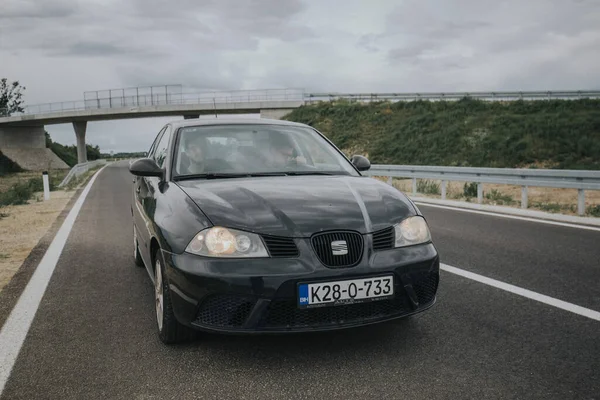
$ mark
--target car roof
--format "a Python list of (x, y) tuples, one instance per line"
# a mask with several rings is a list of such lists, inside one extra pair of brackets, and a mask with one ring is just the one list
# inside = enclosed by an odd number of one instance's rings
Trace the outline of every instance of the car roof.
[(209, 119), (204, 119), (196, 118), (192, 119), (178, 120), (170, 122), (170, 125), (175, 129), (192, 126), (215, 125), (246, 124), (246, 125), (250, 124), (275, 125), (308, 127), (308, 125), (300, 123), (282, 120), (259, 118), (230, 118), (219, 116), (220, 117)]

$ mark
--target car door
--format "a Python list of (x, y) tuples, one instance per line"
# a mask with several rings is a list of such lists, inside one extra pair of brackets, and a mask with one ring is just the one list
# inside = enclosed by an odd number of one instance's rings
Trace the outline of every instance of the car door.
[[(144, 201), (148, 195), (148, 183), (146, 177), (134, 176), (133, 207), (133, 213), (136, 232), (140, 254), (147, 265), (150, 265), (149, 248), (149, 236), (148, 232), (150, 222), (148, 218), (147, 214), (144, 210)], [(147, 158), (154, 159), (154, 154), (166, 128), (166, 125), (157, 135), (148, 153)]]
[[(145, 247), (144, 251), (145, 255), (142, 257), (147, 257), (148, 266), (150, 264), (151, 257), (150, 252), (150, 240), (154, 233), (154, 219), (157, 199), (160, 193), (159, 188), (160, 178), (156, 177), (142, 177), (140, 185), (139, 199), (144, 219), (144, 234)], [(151, 157), (161, 169), (166, 170), (166, 166), (171, 138), (171, 126), (167, 125), (155, 148)]]

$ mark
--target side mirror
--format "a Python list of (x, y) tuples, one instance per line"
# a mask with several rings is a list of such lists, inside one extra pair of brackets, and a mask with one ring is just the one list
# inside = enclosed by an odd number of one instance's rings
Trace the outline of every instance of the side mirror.
[(156, 177), (163, 178), (163, 170), (158, 166), (154, 160), (147, 158), (143, 158), (135, 161), (130, 165), (129, 169), (130, 173), (137, 176), (152, 177)]
[(366, 157), (359, 155), (353, 155), (351, 159), (352, 164), (360, 171), (364, 171), (369, 170), (371, 166), (370, 162)]

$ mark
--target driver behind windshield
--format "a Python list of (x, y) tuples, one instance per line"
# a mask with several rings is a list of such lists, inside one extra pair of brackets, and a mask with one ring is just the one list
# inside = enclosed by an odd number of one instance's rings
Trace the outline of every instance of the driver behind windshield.
[(306, 164), (306, 160), (303, 156), (298, 156), (296, 149), (290, 139), (285, 134), (275, 134), (271, 136), (269, 143), (269, 150), (268, 154), (269, 158), (268, 163), (270, 167), (284, 167), (291, 164)]

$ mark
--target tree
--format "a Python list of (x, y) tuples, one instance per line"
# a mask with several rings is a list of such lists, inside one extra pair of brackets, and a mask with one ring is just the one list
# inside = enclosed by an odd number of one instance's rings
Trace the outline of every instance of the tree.
[(18, 81), (14, 81), (10, 85), (5, 77), (0, 80), (0, 116), (9, 116), (13, 113), (18, 112), (22, 112), (25, 110), (20, 106), (23, 104), (22, 95), (22, 91), (27, 88), (21, 86)]

